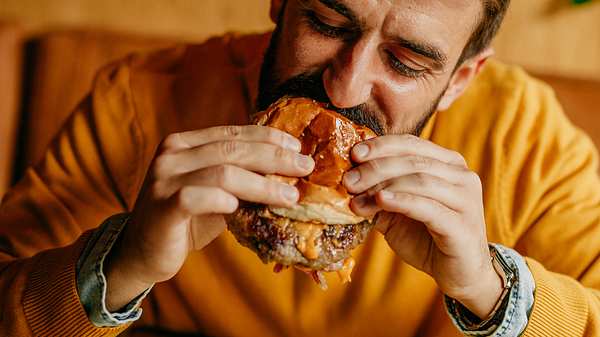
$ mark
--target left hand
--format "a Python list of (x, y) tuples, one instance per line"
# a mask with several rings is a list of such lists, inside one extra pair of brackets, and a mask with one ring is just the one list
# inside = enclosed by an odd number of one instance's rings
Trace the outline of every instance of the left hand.
[(409, 135), (389, 135), (371, 139), (355, 146), (352, 151), (352, 159), (360, 165), (345, 174), (344, 184), (351, 193), (357, 194), (350, 205), (358, 215), (369, 216), (381, 211), (377, 219), (376, 227), (385, 237), (390, 246), (404, 261), (434, 278), (442, 292), (459, 301), (475, 314), (484, 319), (490, 314), (502, 292), (502, 281), (491, 263), (486, 233), (481, 182), (478, 175), (469, 169), (463, 157), (458, 153), (441, 147), (431, 142)]

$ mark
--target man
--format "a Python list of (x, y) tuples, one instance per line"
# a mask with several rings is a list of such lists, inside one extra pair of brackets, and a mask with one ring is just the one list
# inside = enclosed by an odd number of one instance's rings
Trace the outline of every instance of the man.
[[(133, 57), (102, 70), (90, 95), (76, 110), (40, 163), (7, 196), (1, 208), (2, 250), (0, 285), (2, 300), (1, 332), (9, 336), (114, 336), (122, 332), (135, 336), (213, 335), (218, 336), (344, 336), (348, 335), (403, 336), (600, 336), (600, 187), (595, 150), (589, 139), (568, 122), (549, 89), (518, 70), (489, 60), (490, 46), (509, 1), (272, 0), (271, 16), (278, 26), (272, 35), (215, 38), (199, 45)], [(267, 127), (247, 126), (252, 114), (288, 93), (323, 100), (353, 120), (375, 129), (381, 136), (356, 146), (351, 153), (358, 166), (344, 176), (344, 185), (356, 195), (351, 206), (360, 215), (379, 214), (376, 232), (355, 253), (357, 264), (351, 285), (332, 284), (325, 293), (297, 270), (274, 275), (252, 252), (240, 247), (226, 230), (223, 215), (235, 211), (240, 200), (287, 206), (297, 201), (299, 191), (263, 178), (264, 173), (304, 176), (313, 171), (313, 160), (300, 154), (297, 139)]]

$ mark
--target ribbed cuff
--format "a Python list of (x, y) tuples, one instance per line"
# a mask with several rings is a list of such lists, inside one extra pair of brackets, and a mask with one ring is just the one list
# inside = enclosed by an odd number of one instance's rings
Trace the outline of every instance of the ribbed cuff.
[(98, 328), (91, 323), (79, 299), (76, 286), (76, 276), (75, 269), (78, 258), (86, 243), (91, 233), (87, 232), (76, 243), (70, 246), (43, 252), (33, 257), (33, 267), (23, 294), (23, 305), (26, 319), (34, 336), (50, 336), (54, 337), (67, 336), (105, 337), (116, 336), (126, 329), (127, 325), (120, 326), (115, 328)]
[(589, 311), (585, 294), (585, 288), (575, 280), (567, 276), (548, 271), (538, 262), (531, 259), (526, 259), (536, 283), (535, 302), (530, 317), (529, 323), (523, 335), (525, 337), (560, 337), (583, 336), (585, 331)]

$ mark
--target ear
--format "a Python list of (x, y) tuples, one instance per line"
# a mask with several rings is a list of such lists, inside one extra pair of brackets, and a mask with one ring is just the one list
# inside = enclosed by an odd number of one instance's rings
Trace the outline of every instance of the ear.
[(462, 63), (452, 76), (452, 77), (446, 90), (438, 105), (437, 109), (441, 111), (446, 110), (462, 95), (471, 82), (481, 70), (488, 58), (494, 54), (493, 48), (489, 47), (483, 51)]
[(270, 15), (272, 22), (276, 24), (283, 8), (284, 0), (271, 0)]

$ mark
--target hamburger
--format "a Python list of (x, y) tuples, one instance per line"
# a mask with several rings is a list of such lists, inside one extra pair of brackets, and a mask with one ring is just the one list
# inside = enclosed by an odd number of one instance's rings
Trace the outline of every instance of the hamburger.
[(306, 98), (294, 98), (284, 97), (256, 116), (254, 123), (279, 129), (299, 138), (302, 145), (301, 154), (312, 156), (315, 162), (315, 169), (308, 177), (298, 178), (267, 174), (267, 178), (292, 185), (298, 188), (300, 195), (298, 203), (290, 208), (284, 208), (243, 202), (235, 213), (227, 217), (228, 228), (240, 243), (255, 252), (264, 263), (275, 262), (274, 272), (291, 266), (308, 273), (323, 288), (327, 288), (323, 272), (337, 272), (343, 282), (350, 282), (350, 274), (355, 263), (349, 252), (364, 241), (373, 225), (373, 219), (356, 215), (350, 208), (351, 196), (342, 184), (343, 174), (354, 166), (349, 154), (354, 145), (377, 135), (367, 127), (359, 126), (340, 114), (327, 108), (325, 104)]

